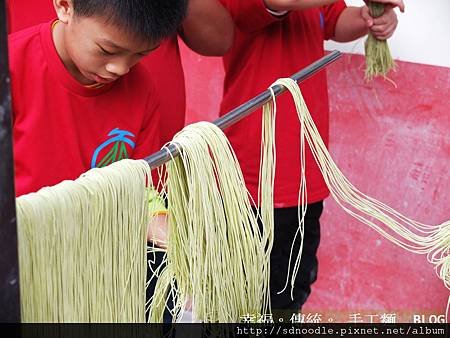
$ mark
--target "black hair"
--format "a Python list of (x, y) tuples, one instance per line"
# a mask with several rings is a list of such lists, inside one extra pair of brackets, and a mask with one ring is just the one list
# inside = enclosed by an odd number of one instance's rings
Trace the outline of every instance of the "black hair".
[(74, 13), (78, 16), (92, 17), (95, 16), (101, 17), (118, 26), (118, 28), (130, 33), (146, 41), (157, 42), (174, 34), (184, 18), (186, 14), (188, 0), (73, 0)]

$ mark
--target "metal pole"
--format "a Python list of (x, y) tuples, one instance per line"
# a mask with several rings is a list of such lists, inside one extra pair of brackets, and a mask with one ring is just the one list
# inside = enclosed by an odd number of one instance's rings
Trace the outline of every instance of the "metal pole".
[[(214, 121), (213, 123), (223, 130), (247, 116), (271, 100), (271, 94), (270, 90), (267, 90)], [(333, 51), (290, 77), (297, 82), (302, 82), (324, 68), (328, 65), (340, 58), (342, 54), (338, 51)], [(177, 148), (173, 145), (169, 145), (167, 149), (161, 150), (145, 158), (152, 169), (160, 166), (174, 157), (178, 156), (179, 152)], [(272, 88), (275, 96), (282, 94), (286, 90), (282, 85), (277, 85)]]
[(1, 250), (0, 257), (0, 322), (20, 322), (20, 300), (18, 255), (17, 234), (15, 200), (14, 179), (14, 165), (12, 149), (11, 97), (10, 92), (10, 83), (8, 59), (6, 16), (5, 0), (0, 0), (0, 246)]

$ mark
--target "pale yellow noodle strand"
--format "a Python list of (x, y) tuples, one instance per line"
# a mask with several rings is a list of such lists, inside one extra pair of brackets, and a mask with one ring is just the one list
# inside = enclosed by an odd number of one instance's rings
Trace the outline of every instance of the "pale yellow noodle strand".
[(65, 181), (53, 187), (46, 187), (37, 192), (17, 198), (17, 205), (21, 293), (21, 313), (23, 322), (145, 322), (146, 250), (147, 225), (149, 220), (148, 205), (148, 190), (151, 185), (150, 168), (145, 161), (122, 160), (107, 167), (88, 171), (75, 181)]
[[(269, 298), (268, 294), (269, 238), (273, 230), (260, 230), (236, 157), (228, 141), (221, 130), (212, 124), (202, 122), (188, 126), (176, 135), (172, 142), (178, 149), (181, 154), (166, 165), (167, 174), (166, 189), (170, 219), (167, 249), (167, 268), (172, 271), (175, 282), (172, 286), (177, 289), (173, 293), (177, 295), (176, 308), (171, 312), (177, 321), (188, 298), (190, 299), (194, 318), (204, 322), (237, 322), (245, 314), (265, 313)], [(163, 299), (160, 293), (165, 292), (163, 287), (157, 290), (154, 299)], [(154, 316), (155, 320), (162, 317), (160, 313)]]
[[(427, 258), (435, 267), (436, 271), (447, 287), (450, 288), (450, 220), (438, 225), (427, 225), (410, 219), (381, 202), (362, 193), (348, 181), (333, 161), (319, 133), (307, 108), (297, 83), (291, 79), (280, 79), (274, 84), (281, 84), (288, 89), (293, 97), (303, 132), (301, 133), (302, 139), (306, 138), (331, 194), (338, 204), (348, 213), (369, 226), (386, 238), (397, 245), (411, 252), (422, 254), (427, 254)], [(295, 279), (295, 272), (292, 277), (292, 283)], [(301, 139), (301, 148), (305, 146)]]
[[(263, 107), (261, 142), (261, 151), (259, 177), (258, 192), (258, 212), (260, 212), (260, 219), (263, 226), (263, 236), (262, 241), (266, 248), (266, 255), (265, 259), (267, 263), (267, 269), (263, 272), (266, 276), (263, 281), (268, 284), (270, 280), (270, 255), (273, 247), (274, 213), (274, 197), (273, 192), (275, 176), (276, 153), (275, 146), (275, 138), (276, 106), (275, 95), (271, 87), (270, 89), (272, 100), (268, 104)], [(267, 292), (267, 297), (264, 301), (263, 309), (265, 313), (270, 313), (271, 309), (270, 300), (270, 292)], [(269, 291), (269, 284), (262, 286)]]

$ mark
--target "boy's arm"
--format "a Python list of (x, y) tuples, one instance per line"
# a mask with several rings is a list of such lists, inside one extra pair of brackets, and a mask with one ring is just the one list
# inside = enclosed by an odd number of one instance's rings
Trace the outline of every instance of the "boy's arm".
[(400, 11), (404, 13), (404, 4), (402, 0), (374, 0), (377, 2), (385, 4), (385, 12), (380, 17), (372, 18), (367, 6), (359, 7), (347, 7), (341, 14), (336, 24), (334, 37), (332, 39), (339, 42), (346, 42), (354, 40), (365, 35), (370, 31), (378, 40), (385, 40), (392, 36), (398, 24), (397, 16), (394, 10), (395, 7), (399, 7)]
[[(381, 40), (389, 38), (394, 32), (398, 22), (397, 17), (393, 9), (397, 6), (404, 13), (404, 5), (403, 0), (373, 0), (386, 5), (384, 14), (376, 19), (371, 17), (367, 6), (359, 7), (348, 7), (342, 11), (336, 24), (333, 40), (340, 42), (349, 42), (367, 34), (369, 29), (376, 38)], [(272, 10), (279, 11), (301, 10), (321, 6), (330, 5), (338, 1), (336, 0), (264, 0), (266, 7)]]
[(300, 10), (332, 4), (338, 0), (264, 0), (266, 7), (274, 11), (283, 11)]
[(191, 49), (200, 54), (208, 56), (220, 56), (225, 54), (229, 49), (233, 43), (234, 31), (234, 25), (230, 15), (224, 6), (217, 0), (190, 0), (186, 18), (183, 23), (179, 33), (183, 40)]
[(229, 12), (234, 22), (236, 28), (241, 31), (247, 33), (251, 33), (260, 30), (273, 23), (284, 19), (285, 15), (274, 15), (269, 12), (270, 8), (268, 8), (263, 0), (220, 0)]

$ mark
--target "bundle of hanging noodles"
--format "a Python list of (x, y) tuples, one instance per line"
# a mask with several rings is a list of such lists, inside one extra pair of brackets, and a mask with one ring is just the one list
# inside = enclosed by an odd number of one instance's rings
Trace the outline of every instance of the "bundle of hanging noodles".
[[(275, 161), (274, 131), (276, 106), (274, 100), (264, 107), (259, 198), (260, 213), (255, 216), (235, 155), (221, 130), (209, 123), (200, 123), (186, 127), (171, 142), (179, 148), (180, 156), (167, 163), (164, 187), (169, 207), (169, 232), (167, 246), (166, 268), (157, 268), (154, 273), (158, 280), (155, 293), (149, 304), (145, 304), (146, 268), (146, 237), (149, 220), (148, 199), (151, 182), (150, 168), (145, 161), (123, 160), (104, 168), (91, 170), (75, 181), (67, 181), (17, 199), (22, 317), (24, 322), (145, 322), (145, 307), (149, 309), (149, 321), (160, 322), (170, 293), (175, 299), (175, 307), (172, 311), (174, 322), (181, 317), (187, 302), (191, 303), (194, 318), (206, 322), (237, 322), (244, 314), (270, 314), (269, 281), (269, 260), (273, 237), (273, 188)], [(350, 214), (371, 227), (392, 242), (412, 252), (426, 254), (446, 286), (450, 289), (450, 221), (434, 227), (411, 220), (384, 204), (360, 192), (345, 178), (331, 158), (314, 124), (295, 81), (281, 78), (277, 83), (286, 86), (293, 96), (301, 124), (301, 155), (302, 163), (299, 202), (302, 206), (299, 211), (300, 227), (297, 235), (302, 239), (307, 196), (304, 164), (305, 138), (310, 147), (334, 199)], [(296, 279), (302, 250), (295, 261), (291, 283)]]
[[(170, 225), (167, 246), (167, 266), (164, 270), (155, 272), (158, 277), (155, 293), (149, 305), (150, 322), (161, 322), (168, 295), (175, 295), (175, 307), (172, 311), (173, 320), (177, 321), (182, 315), (187, 301), (192, 305), (193, 316), (198, 320), (205, 322), (238, 322), (242, 316), (248, 314), (267, 313), (269, 306), (269, 259), (272, 242), (272, 229), (266, 225), (263, 230), (259, 227), (236, 157), (222, 131), (211, 123), (202, 122), (187, 127), (177, 134), (172, 142), (181, 154), (166, 165), (167, 176), (166, 180)], [(270, 200), (272, 188), (265, 187), (269, 201), (265, 200), (270, 206), (267, 210), (274, 210)], [(263, 174), (267, 177), (274, 174), (270, 171)], [(264, 214), (264, 220), (270, 219), (270, 215)]]
[[(144, 161), (123, 160), (104, 168), (90, 170), (75, 181), (66, 181), (17, 199), (22, 313), (23, 322), (144, 322), (146, 306), (152, 323), (162, 321), (168, 290), (177, 300), (173, 315), (176, 321), (182, 314), (187, 299), (191, 301), (194, 318), (206, 322), (237, 322), (245, 314), (267, 313), (270, 305), (269, 294), (269, 257), (272, 244), (273, 169), (261, 172), (270, 185), (263, 185), (265, 211), (260, 215), (255, 214), (236, 158), (223, 132), (211, 123), (200, 123), (186, 127), (172, 142), (180, 149), (180, 156), (167, 163), (165, 186), (169, 206), (170, 226), (167, 247), (167, 268), (160, 267), (153, 272), (158, 279), (156, 291), (149, 304), (145, 304), (147, 226), (149, 222), (148, 197), (152, 185), (149, 165)], [(269, 161), (273, 153), (272, 134), (265, 144)], [(257, 223), (260, 217), (270, 225), (267, 229)]]
[[(304, 139), (306, 138), (333, 198), (345, 211), (370, 227), (395, 244), (411, 252), (427, 255), (428, 261), (434, 265), (437, 273), (443, 281), (446, 287), (450, 290), (450, 220), (438, 225), (428, 225), (417, 222), (408, 218), (381, 202), (362, 193), (348, 181), (333, 161), (314, 123), (303, 98), (298, 84), (293, 79), (280, 79), (274, 84), (280, 84), (287, 88), (293, 97), (301, 126), (301, 151), (304, 152)], [(299, 216), (301, 221), (298, 233), (303, 234), (303, 213)], [(307, 183), (303, 169), (301, 177), (302, 183)], [(295, 279), (296, 270), (291, 280), (291, 285)], [(296, 261), (297, 265), (300, 261), (300, 253)], [(300, 201), (307, 200), (300, 197)], [(298, 196), (303, 196), (302, 191)]]
[(65, 181), (53, 187), (46, 187), (37, 192), (17, 198), (17, 204), (21, 298), (21, 314), (23, 322), (145, 322), (146, 245), (147, 227), (149, 220), (148, 199), (151, 182), (150, 168), (145, 161), (123, 160), (104, 168), (91, 170), (74, 181)]
[[(375, 77), (380, 76), (386, 77), (390, 70), (395, 70), (396, 65), (391, 55), (387, 40), (378, 40), (370, 31), (365, 42), (365, 58), (366, 62), (365, 77), (368, 81)], [(385, 8), (385, 4), (373, 1), (369, 1), (367, 5), (370, 11), (371, 16), (375, 18), (381, 16), (384, 12)]]

